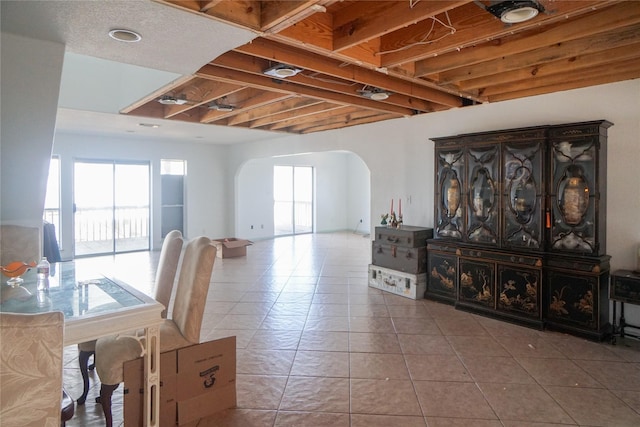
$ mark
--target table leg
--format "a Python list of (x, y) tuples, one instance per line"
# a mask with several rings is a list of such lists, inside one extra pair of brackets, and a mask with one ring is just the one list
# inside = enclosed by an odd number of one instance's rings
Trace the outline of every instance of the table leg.
[(623, 338), (624, 338), (624, 330), (626, 323), (625, 317), (624, 314), (624, 302), (621, 301), (620, 304), (621, 308), (620, 327), (620, 337)]
[(147, 427), (154, 427), (159, 426), (160, 382), (160, 347), (159, 326), (145, 328), (146, 340), (146, 350), (144, 358), (144, 372), (145, 376), (144, 387), (144, 392), (145, 400), (144, 404), (143, 425)]
[(617, 301), (613, 300), (613, 314), (612, 327), (612, 331), (611, 344), (614, 345), (616, 344), (616, 336), (618, 332), (617, 329), (616, 319), (617, 315), (616, 313), (617, 305)]

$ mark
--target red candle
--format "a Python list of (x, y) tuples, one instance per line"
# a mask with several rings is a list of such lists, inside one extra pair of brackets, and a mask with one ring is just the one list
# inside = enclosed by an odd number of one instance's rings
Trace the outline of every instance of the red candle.
[(401, 199), (399, 199), (399, 200), (399, 215), (401, 218), (402, 214), (401, 201)]
[(391, 201), (391, 208), (390, 212), (392, 215), (393, 211), (393, 198)]

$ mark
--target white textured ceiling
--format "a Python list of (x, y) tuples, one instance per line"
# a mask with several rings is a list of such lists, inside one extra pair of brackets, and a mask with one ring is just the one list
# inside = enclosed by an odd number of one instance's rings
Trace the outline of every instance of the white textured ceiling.
[[(1, 31), (41, 40), (46, 40), (65, 44), (67, 52), (74, 54), (76, 61), (65, 61), (62, 81), (69, 81), (69, 76), (84, 72), (82, 56), (98, 58), (116, 63), (123, 71), (111, 73), (100, 78), (118, 79), (129, 72), (139, 74), (142, 67), (148, 69), (149, 76), (156, 79), (163, 75), (167, 83), (177, 76), (191, 74), (205, 64), (228, 50), (252, 40), (256, 34), (233, 26), (149, 0), (125, 0), (12, 1), (0, 0)], [(137, 124), (143, 120), (116, 114), (124, 103), (137, 99), (119, 100), (109, 107), (109, 101), (98, 94), (93, 104), (75, 103), (73, 94), (64, 92), (74, 90), (70, 85), (61, 85), (60, 99), (65, 102), (58, 114), (57, 129), (69, 132), (88, 130), (98, 133), (132, 136), (144, 137), (147, 132), (141, 132)], [(178, 137), (216, 143), (230, 143), (266, 139), (266, 134), (260, 131), (246, 130), (237, 133), (218, 126), (179, 123), (172, 121), (161, 121), (162, 137)], [(108, 37), (108, 31), (115, 28), (134, 30), (143, 36), (139, 43), (116, 42)], [(117, 86), (119, 81), (103, 81), (104, 86)], [(141, 96), (152, 90), (145, 88)]]

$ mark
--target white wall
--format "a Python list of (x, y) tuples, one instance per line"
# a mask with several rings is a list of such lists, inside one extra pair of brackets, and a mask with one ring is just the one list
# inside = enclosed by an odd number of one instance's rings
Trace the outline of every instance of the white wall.
[(51, 150), (53, 143), (59, 88), (64, 52), (64, 45), (35, 40), (2, 32), (1, 43), (1, 93), (0, 97), (2, 101), (0, 135), (1, 179), (0, 218), (2, 223), (9, 223), (42, 228), (42, 217)]
[(314, 168), (315, 176), (315, 210), (314, 219), (316, 232), (324, 232), (349, 229), (353, 230), (361, 218), (364, 224), (358, 226), (360, 231), (369, 229), (369, 174), (364, 162), (351, 153), (343, 152), (322, 152), (322, 153), (254, 159), (248, 161), (239, 168), (236, 179), (236, 210), (235, 235), (242, 238), (253, 239), (268, 238), (274, 236), (273, 195), (273, 169), (276, 165), (299, 166), (310, 166)]

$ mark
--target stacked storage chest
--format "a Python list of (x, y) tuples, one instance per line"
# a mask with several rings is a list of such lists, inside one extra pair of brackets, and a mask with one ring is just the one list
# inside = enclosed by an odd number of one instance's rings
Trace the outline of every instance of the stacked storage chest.
[(375, 239), (372, 243), (372, 263), (369, 267), (369, 276), (368, 280), (369, 286), (409, 298), (416, 299), (424, 298), (426, 287), (427, 257), (427, 239), (433, 238), (433, 229), (408, 225), (404, 225), (400, 228), (380, 227), (375, 227)]

